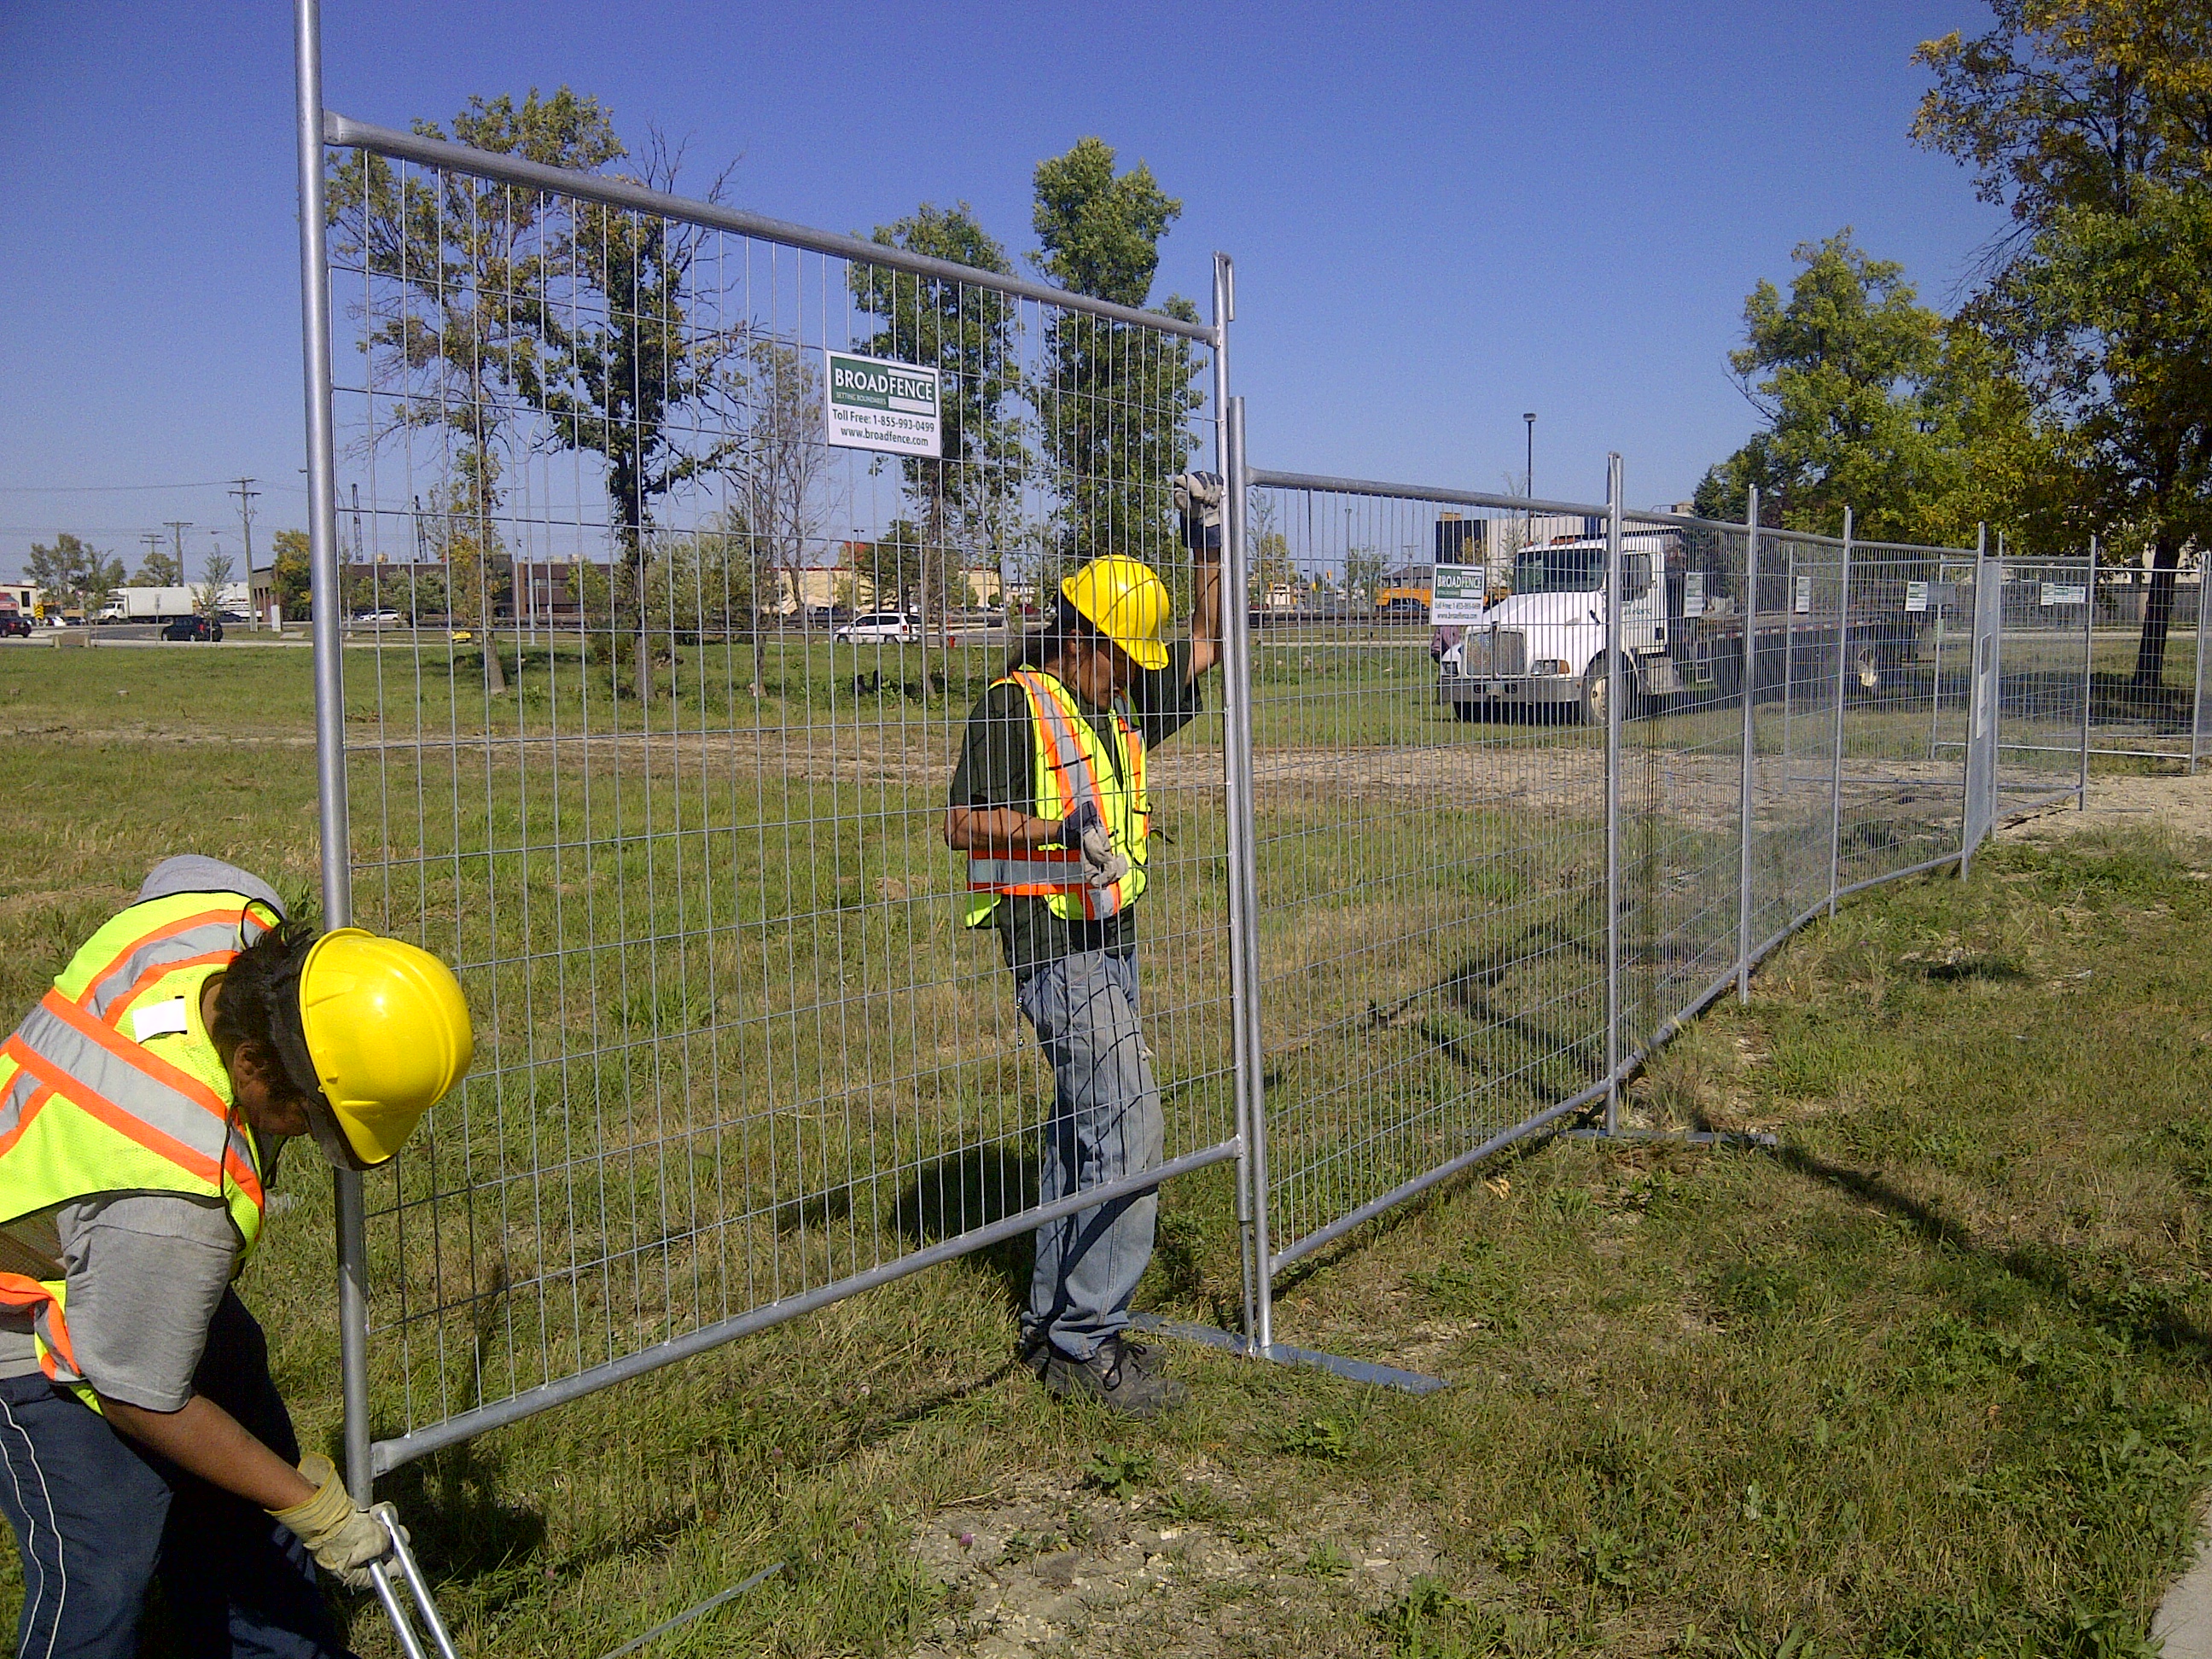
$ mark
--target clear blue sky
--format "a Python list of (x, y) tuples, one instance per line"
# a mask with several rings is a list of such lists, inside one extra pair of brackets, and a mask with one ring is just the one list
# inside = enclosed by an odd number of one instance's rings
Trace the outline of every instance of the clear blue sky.
[[(1010, 248), (1028, 250), (1030, 168), (1089, 133), (1148, 163), (1186, 210), (1167, 240), (1160, 286), (1204, 300), (1212, 248), (1235, 254), (1240, 275), (1233, 362), (1258, 465), (1497, 489), (1522, 465), (1522, 410), (1539, 410), (1535, 483), (1544, 495), (1601, 495), (1605, 450), (1624, 452), (1632, 502), (1677, 500), (1749, 430), (1753, 415), (1725, 373), (1745, 294), (1759, 276), (1787, 279), (1791, 246), (1851, 224), (1870, 252), (1903, 261), (1928, 301), (1948, 306), (1997, 221), (1952, 163), (1913, 149), (1905, 131), (1925, 77), (1908, 59), (1921, 39), (1988, 24), (1980, 3), (1496, 3), (1385, 7), (982, 4), (773, 5), (599, 0), (448, 0), (436, 6), (325, 0), (326, 97), (331, 107), (381, 125), (449, 117), (471, 94), (569, 85), (599, 96), (633, 138), (652, 125), (689, 142), (699, 176), (735, 157), (732, 200), (781, 218), (861, 231), (929, 201), (965, 198)], [(0, 573), (63, 527), (137, 557), (139, 532), (180, 518), (237, 547), (235, 505), (207, 482), (248, 472), (264, 481), (255, 538), (303, 520), (289, 7), (7, 0), (0, 27)]]

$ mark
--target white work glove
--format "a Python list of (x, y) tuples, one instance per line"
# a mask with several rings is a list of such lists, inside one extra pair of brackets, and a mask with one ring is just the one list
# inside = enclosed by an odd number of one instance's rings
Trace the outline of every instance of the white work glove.
[(1184, 544), (1191, 550), (1217, 549), (1220, 546), (1224, 486), (1220, 475), (1199, 471), (1178, 475), (1170, 481), (1175, 503), (1182, 520)]
[(1080, 852), (1085, 863), (1086, 884), (1095, 890), (1111, 886), (1127, 874), (1131, 866), (1127, 858), (1114, 850), (1110, 834), (1093, 801), (1081, 801), (1060, 823), (1058, 843)]
[[(356, 1506), (330, 1459), (319, 1454), (310, 1454), (298, 1466), (301, 1475), (317, 1488), (314, 1497), (294, 1507), (266, 1511), (300, 1538), (319, 1567), (354, 1590), (370, 1589), (373, 1582), (368, 1568), (392, 1556), (393, 1541), (384, 1518), (396, 1515), (388, 1502), (365, 1510)], [(404, 1528), (398, 1529), (401, 1538), (408, 1536)]]

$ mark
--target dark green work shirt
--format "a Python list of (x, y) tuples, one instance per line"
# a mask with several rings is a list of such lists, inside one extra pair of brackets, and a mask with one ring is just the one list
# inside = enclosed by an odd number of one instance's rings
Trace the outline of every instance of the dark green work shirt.
[[(1018, 685), (1001, 682), (988, 688), (972, 709), (951, 788), (951, 804), (980, 809), (1011, 808), (1036, 814), (1035, 738), (1028, 696)], [(1007, 962), (1018, 976), (1068, 954), (1094, 950), (1128, 955), (1135, 944), (1135, 906), (1097, 921), (1056, 917), (1043, 897), (1001, 896), (994, 915)], [(1190, 645), (1180, 641), (1170, 647), (1170, 661), (1161, 670), (1138, 673), (1129, 690), (1127, 711), (1149, 750), (1195, 719), (1203, 708), (1201, 688), (1188, 677)], [(1110, 755), (1115, 742), (1111, 711), (1096, 709), (1076, 693), (1075, 700)]]

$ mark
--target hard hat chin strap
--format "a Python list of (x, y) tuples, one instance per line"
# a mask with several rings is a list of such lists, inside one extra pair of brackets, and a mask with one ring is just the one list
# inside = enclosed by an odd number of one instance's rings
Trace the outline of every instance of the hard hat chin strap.
[(275, 988), (271, 999), (270, 1036), (289, 1083), (303, 1102), (310, 1133), (328, 1161), (336, 1168), (361, 1171), (372, 1168), (351, 1146), (321, 1085), (320, 1077), (306, 1041), (299, 1003), (299, 982), (297, 974), (289, 975)]

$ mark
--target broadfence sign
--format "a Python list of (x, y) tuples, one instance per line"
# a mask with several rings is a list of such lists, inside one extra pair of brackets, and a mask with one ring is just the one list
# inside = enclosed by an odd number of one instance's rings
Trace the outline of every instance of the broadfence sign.
[(1439, 563), (1432, 567), (1431, 622), (1437, 625), (1473, 623), (1479, 621), (1484, 610), (1486, 587), (1486, 568), (1480, 565), (1453, 565)]
[(2040, 608), (2080, 605), (2087, 603), (2086, 584), (2071, 584), (2045, 581), (2040, 584)]
[(933, 457), (941, 453), (939, 371), (932, 368), (860, 356), (825, 349), (825, 431), (830, 446)]

